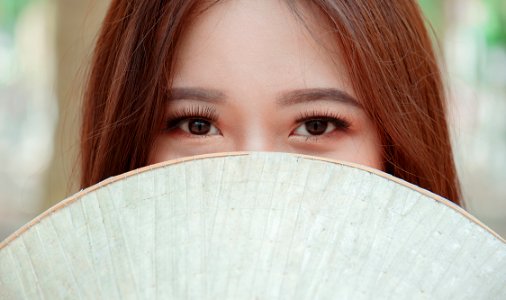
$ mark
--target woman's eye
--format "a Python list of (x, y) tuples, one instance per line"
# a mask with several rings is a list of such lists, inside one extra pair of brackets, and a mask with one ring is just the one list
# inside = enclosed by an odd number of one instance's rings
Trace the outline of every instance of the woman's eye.
[(317, 119), (312, 120), (305, 121), (305, 122), (293, 131), (295, 135), (308, 136), (313, 136), (322, 135), (333, 131), (336, 129), (336, 125), (331, 122), (332, 121)]
[(173, 128), (178, 128), (190, 134), (195, 135), (215, 135), (219, 134), (218, 129), (213, 125), (212, 125), (210, 121), (203, 119), (184, 119), (177, 123)]

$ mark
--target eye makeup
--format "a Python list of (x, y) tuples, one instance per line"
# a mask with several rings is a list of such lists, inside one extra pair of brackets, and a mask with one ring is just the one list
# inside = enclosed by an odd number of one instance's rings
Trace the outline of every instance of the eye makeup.
[(193, 105), (171, 111), (166, 117), (163, 131), (169, 131), (173, 130), (177, 128), (181, 122), (187, 119), (193, 119), (202, 120), (206, 121), (210, 123), (215, 123), (220, 118), (215, 108), (208, 106)]
[[(301, 139), (306, 143), (310, 143), (314, 144), (318, 143), (321, 139), (336, 138), (336, 134), (348, 132), (350, 127), (352, 126), (352, 122), (346, 117), (334, 111), (328, 109), (324, 110), (314, 109), (300, 113), (296, 119), (297, 127), (289, 134), (296, 139)], [(301, 134), (301, 131), (306, 133), (308, 134)], [(329, 132), (329, 125), (331, 130)], [(314, 134), (310, 132), (317, 132)]]
[(328, 122), (334, 125), (337, 130), (343, 131), (347, 131), (352, 125), (351, 121), (347, 118), (340, 114), (334, 111), (327, 110), (319, 111), (315, 109), (311, 111), (306, 111), (299, 114), (295, 121), (298, 125), (310, 121), (318, 120), (319, 121)]
[[(289, 137), (301, 138), (307, 141), (316, 142), (320, 138), (329, 138), (334, 137), (339, 132), (344, 133), (348, 131), (352, 125), (351, 121), (340, 113), (327, 109), (316, 109), (312, 109), (299, 113), (293, 122), (297, 127), (291, 129)], [(176, 131), (188, 137), (206, 137), (213, 136), (204, 132), (201, 134), (196, 134), (185, 128), (179, 128), (182, 126), (188, 126), (188, 122), (192, 124), (196, 122), (215, 129), (209, 132), (214, 132), (214, 135), (222, 133), (216, 124), (220, 118), (216, 108), (211, 106), (199, 105), (193, 105), (174, 109), (167, 114), (163, 130), (168, 133)], [(317, 125), (320, 126), (319, 131), (312, 127)]]

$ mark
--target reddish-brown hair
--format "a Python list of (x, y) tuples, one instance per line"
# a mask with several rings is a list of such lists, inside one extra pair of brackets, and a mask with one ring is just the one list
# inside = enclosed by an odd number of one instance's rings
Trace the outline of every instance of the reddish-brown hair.
[[(378, 129), (384, 148), (385, 167), (387, 172), (451, 200), (461, 205), (460, 191), (453, 158), (446, 117), (446, 104), (440, 72), (420, 10), (415, 0), (374, 1), (370, 0), (311, 0), (312, 4), (327, 17), (335, 36), (354, 91)], [(172, 68), (177, 44), (185, 26), (197, 15), (203, 1), (191, 0), (112, 0), (96, 46), (92, 67), (84, 101), (81, 143), (82, 165), (81, 188), (87, 187), (109, 177), (146, 165), (149, 153), (163, 118), (163, 105), (172, 75)], [(288, 1), (291, 7), (296, 8), (296, 0)]]

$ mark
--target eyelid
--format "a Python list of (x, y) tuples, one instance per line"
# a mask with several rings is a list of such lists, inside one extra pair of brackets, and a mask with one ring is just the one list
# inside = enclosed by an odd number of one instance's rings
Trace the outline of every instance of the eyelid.
[(326, 121), (334, 123), (341, 130), (348, 130), (352, 126), (352, 122), (346, 117), (334, 111), (329, 110), (321, 111), (315, 110), (307, 111), (300, 113), (296, 119), (296, 123), (300, 126), (304, 122), (317, 119)]
[(176, 126), (182, 121), (186, 119), (203, 119), (212, 123), (216, 123), (219, 118), (216, 108), (209, 106), (193, 105), (180, 108), (176, 109), (167, 114), (165, 118), (165, 130), (173, 129), (175, 125)]
[[(215, 127), (221, 135), (221, 131), (216, 124), (219, 118), (216, 108), (211, 106), (199, 105), (192, 105), (175, 109), (168, 114), (165, 119), (165, 123), (164, 131), (169, 131), (175, 129), (183, 120), (194, 119), (202, 119), (212, 123), (211, 125)], [(298, 127), (305, 125), (302, 123), (312, 120), (322, 120), (334, 124), (336, 128), (334, 131), (339, 131), (343, 132), (348, 130), (352, 124), (347, 117), (342, 116), (340, 113), (326, 109), (328, 110), (322, 110), (312, 109), (314, 110), (305, 111), (299, 114), (295, 121), (297, 125), (290, 133), (291, 135)], [(315, 136), (310, 136), (300, 135), (306, 137), (317, 137)]]
[(210, 106), (193, 105), (189, 106), (184, 106), (186, 107), (176, 109), (168, 115), (174, 118), (180, 118), (187, 117), (185, 118), (199, 117), (207, 119), (211, 121), (216, 121), (219, 117), (216, 108)]

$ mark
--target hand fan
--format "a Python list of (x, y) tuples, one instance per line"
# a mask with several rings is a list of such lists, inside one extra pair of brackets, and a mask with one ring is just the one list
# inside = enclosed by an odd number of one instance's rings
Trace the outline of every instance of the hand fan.
[(23, 227), (0, 244), (0, 299), (59, 299), (63, 298), (112, 299), (138, 298), (143, 299), (382, 299), (506, 299), (506, 244), (504, 240), (458, 206), (434, 194), (379, 171), (361, 166), (294, 154), (253, 152), (206, 155), (161, 163), (111, 178), (80, 192), (56, 205)]

